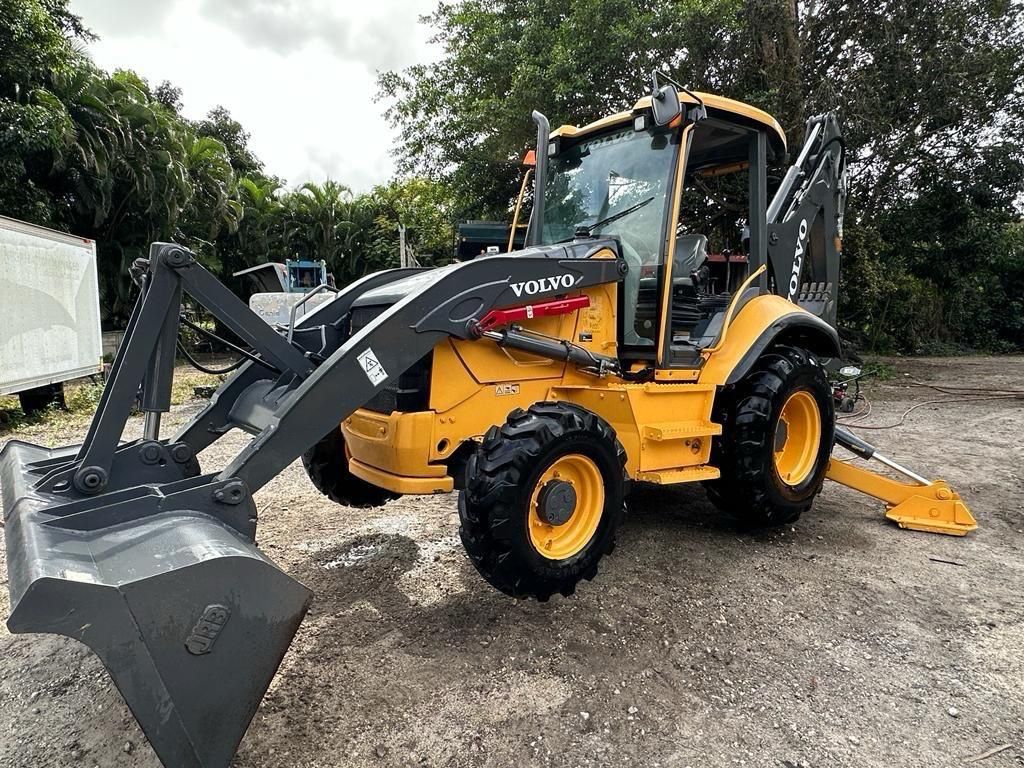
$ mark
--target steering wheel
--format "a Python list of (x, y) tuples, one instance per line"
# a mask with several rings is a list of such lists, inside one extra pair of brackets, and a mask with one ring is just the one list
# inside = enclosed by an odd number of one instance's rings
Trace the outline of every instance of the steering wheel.
[(639, 295), (641, 272), (643, 260), (639, 253), (631, 244), (620, 238), (623, 257), (629, 268), (624, 280), (627, 300), (623, 303), (624, 311), (623, 326), (626, 344), (635, 344), (640, 343), (640, 336), (636, 333), (635, 326), (636, 307)]

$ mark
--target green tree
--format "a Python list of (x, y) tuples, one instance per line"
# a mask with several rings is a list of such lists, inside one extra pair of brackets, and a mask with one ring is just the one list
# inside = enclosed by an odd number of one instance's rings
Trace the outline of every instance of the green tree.
[(74, 27), (68, 16), (55, 14), (51, 4), (35, 0), (0, 0), (0, 126), (0, 198), (4, 214), (52, 226), (61, 226), (57, 207), (45, 188), (38, 183), (38, 175), (46, 171), (51, 161), (61, 153), (74, 127), (60, 101), (49, 97), (57, 81), (74, 76), (85, 64), (66, 32), (66, 27)]
[(222, 106), (216, 106), (208, 112), (206, 118), (198, 122), (195, 127), (197, 135), (215, 138), (226, 148), (233, 171), (238, 177), (247, 176), (254, 177), (262, 175), (263, 165), (249, 147), (250, 134), (246, 132), (240, 123), (232, 117), (229, 111)]
[(685, 80), (728, 90), (727, 78), (733, 75), (722, 52), (731, 52), (740, 45), (739, 0), (703, 0), (699, 2), (640, 0), (584, 0), (568, 3), (545, 0), (466, 0), (442, 5), (427, 19), (444, 54), (437, 62), (381, 75), (380, 89), (391, 97), (386, 114), (400, 129), (399, 166), (403, 172), (450, 180), (460, 215), (467, 217), (505, 217), (518, 188), (521, 156), (534, 142), (535, 128), (530, 120), (531, 109), (539, 109), (555, 121), (586, 122), (633, 104), (653, 69), (667, 66)]
[(289, 213), (286, 223), (286, 242), (294, 248), (295, 252), (305, 258), (325, 261), (332, 267), (344, 265), (344, 259), (342, 231), (348, 221), (353, 195), (347, 186), (329, 179), (321, 184), (310, 182), (301, 185), (298, 190), (285, 198)]
[(151, 242), (176, 238), (196, 249), (209, 265), (217, 267), (217, 254), (212, 242), (222, 230), (234, 229), (242, 212), (235, 198), (235, 177), (226, 148), (215, 138), (201, 135), (177, 113), (178, 93), (168, 84), (155, 96), (145, 81), (129, 70), (108, 74), (96, 68), (81, 52), (81, 43), (90, 37), (62, 0), (0, 0), (0, 116), (6, 127), (0, 134), (0, 208), (4, 213), (93, 238), (97, 241), (103, 306), (109, 323), (121, 323), (129, 311), (134, 291), (128, 276), (132, 260), (145, 255)]
[(868, 343), (911, 350), (948, 344), (1021, 347), (1018, 316), (1008, 323), (996, 308), (1001, 297), (1012, 295), (1013, 272), (993, 268), (1014, 245), (1024, 185), (1024, 7), (1019, 0), (948, 0), (927, 4), (905, 0), (818, 0), (806, 4), (782, 0), (586, 0), (562, 4), (549, 0), (463, 0), (443, 4), (427, 20), (443, 53), (437, 62), (380, 76), (389, 118), (400, 130), (399, 168), (451, 183), (458, 218), (507, 218), (519, 174), (517, 159), (534, 140), (529, 111), (537, 107), (555, 121), (580, 124), (631, 105), (645, 90), (650, 69), (663, 67), (689, 86), (746, 101), (775, 114), (789, 134), (791, 149), (799, 146), (806, 116), (837, 109), (843, 122), (853, 180), (847, 218), (841, 321)]
[(443, 183), (420, 177), (411, 177), (375, 187), (368, 197), (375, 211), (373, 241), (370, 251), (374, 262), (382, 267), (398, 265), (399, 249), (399, 226), (405, 226), (406, 247), (421, 265), (445, 264), (451, 259), (454, 247), (453, 205), (449, 188)]

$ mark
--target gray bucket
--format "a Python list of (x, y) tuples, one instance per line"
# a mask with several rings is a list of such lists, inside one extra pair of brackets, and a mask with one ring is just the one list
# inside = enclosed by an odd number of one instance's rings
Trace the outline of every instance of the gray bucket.
[(0, 471), (11, 607), (8, 627), (12, 633), (52, 633), (83, 642), (99, 657), (163, 763), (170, 767), (220, 768), (230, 761), (305, 614), (312, 594), (263, 555), (254, 544), (255, 513), (247, 493), (239, 504), (219, 508), (206, 502), (218, 485), (209, 477), (185, 478), (168, 484), (141, 486), (77, 500), (34, 490), (34, 482), (62, 456), (74, 456), (74, 449), (51, 450), (14, 441), (0, 451)]

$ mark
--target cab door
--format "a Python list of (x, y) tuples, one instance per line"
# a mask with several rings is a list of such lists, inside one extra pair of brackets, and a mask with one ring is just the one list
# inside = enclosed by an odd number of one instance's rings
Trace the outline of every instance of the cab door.
[(660, 379), (685, 379), (703, 364), (702, 350), (713, 344), (721, 330), (727, 308), (732, 301), (734, 291), (764, 259), (765, 181), (765, 133), (759, 129), (711, 117), (684, 128), (684, 150), (681, 154), (663, 268), (664, 277), (659, 286), (662, 305), (657, 366)]

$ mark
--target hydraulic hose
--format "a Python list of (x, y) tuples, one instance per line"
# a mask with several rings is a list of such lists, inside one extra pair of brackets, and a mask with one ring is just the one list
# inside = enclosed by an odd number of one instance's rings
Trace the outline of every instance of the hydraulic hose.
[(214, 375), (218, 375), (231, 372), (241, 366), (245, 361), (250, 361), (260, 365), (278, 374), (282, 373), (279, 369), (245, 349), (192, 322), (182, 315), (179, 320), (189, 328), (233, 350), (241, 355), (241, 359), (226, 368), (219, 370), (205, 368), (194, 359), (187, 351), (181, 341), (180, 336), (177, 340), (178, 347), (186, 358), (193, 366), (202, 372)]
[(221, 369), (214, 369), (206, 367), (195, 359), (187, 350), (179, 338), (177, 341), (177, 346), (182, 355), (189, 363), (193, 367), (203, 373), (211, 375), (222, 375), (230, 373), (236, 370), (248, 360), (243, 357), (226, 367)]

